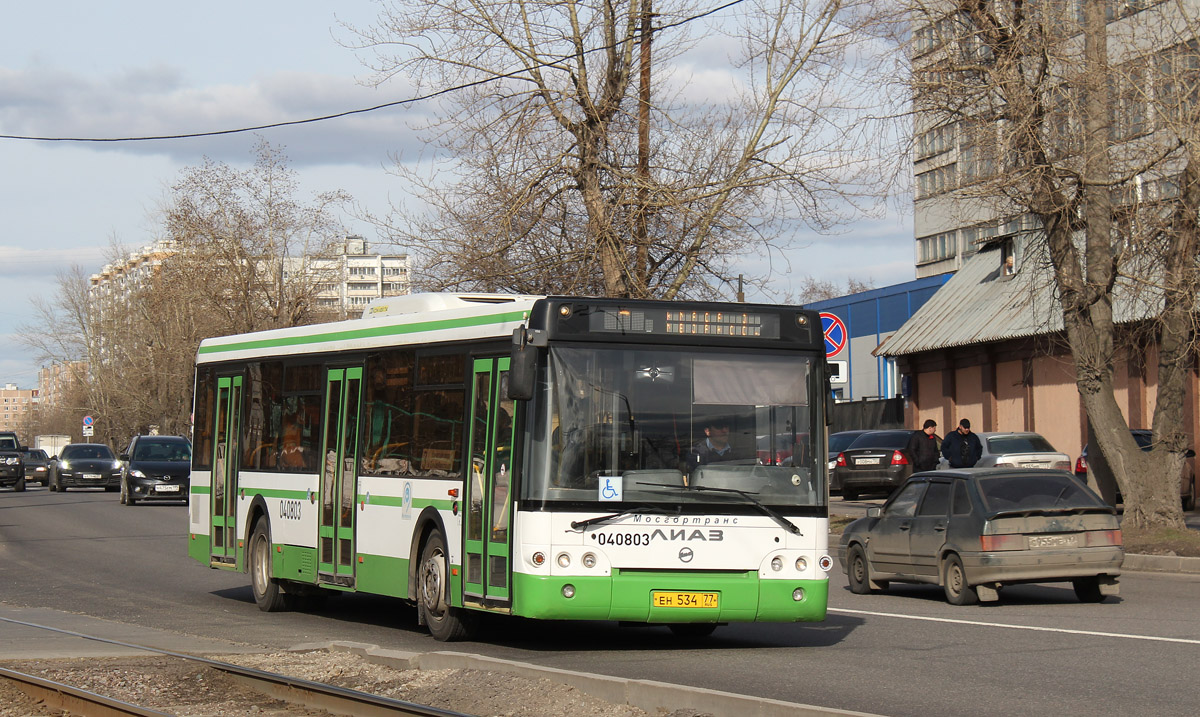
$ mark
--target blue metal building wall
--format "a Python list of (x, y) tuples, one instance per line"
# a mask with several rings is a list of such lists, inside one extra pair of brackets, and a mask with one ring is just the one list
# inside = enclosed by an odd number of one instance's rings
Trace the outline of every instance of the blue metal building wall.
[(895, 331), (917, 311), (950, 278), (951, 274), (943, 274), (836, 298), (805, 304), (805, 308), (835, 315), (845, 324), (848, 335), (845, 348), (831, 359), (848, 361), (849, 379), (844, 398), (852, 400), (873, 397), (889, 398), (886, 384), (887, 360), (873, 356), (872, 352), (887, 335)]

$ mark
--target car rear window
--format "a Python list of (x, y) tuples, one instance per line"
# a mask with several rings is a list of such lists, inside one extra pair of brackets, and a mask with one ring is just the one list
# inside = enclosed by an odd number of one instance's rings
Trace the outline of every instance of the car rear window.
[(898, 431), (874, 431), (863, 434), (853, 441), (849, 447), (853, 449), (868, 448), (878, 448), (897, 449), (905, 447), (913, 432), (904, 430)]
[(1066, 473), (1048, 472), (1041, 475), (1007, 475), (979, 478), (978, 485), (987, 508), (997, 511), (1027, 509), (1061, 509), (1085, 507), (1105, 507), (1104, 503), (1078, 481)]
[(988, 438), (988, 452), (992, 454), (1006, 454), (1040, 452), (1056, 452), (1052, 445), (1040, 435), (1019, 435), (1015, 436), (997, 436)]
[(829, 439), (829, 453), (834, 454), (843, 450), (851, 445), (855, 439), (863, 435), (859, 433), (841, 434), (832, 434)]

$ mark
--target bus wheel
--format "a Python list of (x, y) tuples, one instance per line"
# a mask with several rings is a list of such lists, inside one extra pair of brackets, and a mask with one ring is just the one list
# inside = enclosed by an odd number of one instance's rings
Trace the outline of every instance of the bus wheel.
[(464, 611), (451, 607), (448, 602), (449, 574), (445, 540), (441, 533), (435, 530), (429, 536), (422, 550), (418, 573), (418, 608), (432, 636), (439, 641), (455, 641), (467, 638), (471, 632), (473, 617)]
[(281, 611), (290, 607), (290, 596), (283, 592), (278, 581), (271, 577), (271, 549), (268, 520), (261, 516), (256, 523), (251, 537), (248, 553), (249, 570), (253, 597), (260, 610), (267, 612)]

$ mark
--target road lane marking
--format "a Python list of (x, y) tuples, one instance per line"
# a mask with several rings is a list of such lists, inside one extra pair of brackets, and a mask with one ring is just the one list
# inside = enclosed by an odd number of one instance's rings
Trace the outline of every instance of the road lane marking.
[(1200, 639), (1177, 638), (1069, 629), (1019, 625), (936, 617), (836, 608), (828, 608), (828, 612), (855, 615), (864, 615), (956, 624), (1044, 632), (1090, 636), (1200, 645)]

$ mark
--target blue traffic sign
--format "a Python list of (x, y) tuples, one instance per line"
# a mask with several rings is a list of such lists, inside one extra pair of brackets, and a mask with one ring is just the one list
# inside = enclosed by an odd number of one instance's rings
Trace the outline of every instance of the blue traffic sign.
[(83, 424), (85, 427), (89, 427), (93, 426), (94, 420), (93, 422), (93, 417), (89, 415), (83, 418)]
[(842, 320), (834, 314), (822, 312), (820, 316), (824, 334), (824, 339), (827, 357), (837, 356), (844, 348), (848, 337), (848, 333)]

